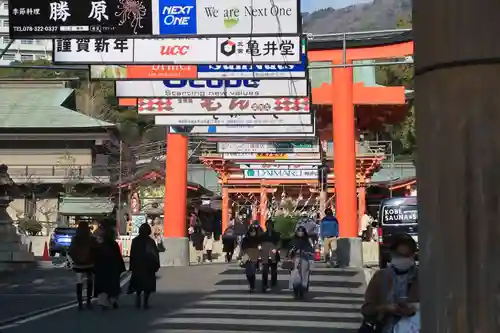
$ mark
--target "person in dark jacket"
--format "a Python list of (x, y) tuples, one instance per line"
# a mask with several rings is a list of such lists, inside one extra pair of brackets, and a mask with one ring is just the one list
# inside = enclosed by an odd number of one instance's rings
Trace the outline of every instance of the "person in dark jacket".
[[(132, 272), (131, 281), (131, 289), (136, 292), (136, 307), (141, 309), (141, 301), (144, 301), (142, 305), (144, 309), (149, 309), (149, 303), (150, 295), (156, 291), (156, 273), (160, 267), (159, 252), (155, 241), (150, 236), (152, 232), (151, 227), (146, 223), (139, 226), (139, 235), (132, 240), (130, 256), (130, 271)], [(144, 298), (141, 300), (141, 296)]]
[(241, 259), (240, 265), (245, 268), (245, 272), (247, 280), (249, 284), (250, 292), (255, 292), (257, 262), (258, 262), (260, 255), (260, 250), (261, 238), (259, 232), (259, 228), (255, 226), (251, 226), (242, 241), (241, 247), (241, 251), (240, 255)]
[(201, 263), (203, 260), (204, 240), (205, 236), (200, 226), (193, 226), (193, 231), (190, 236), (190, 239), (196, 251), (197, 259), (197, 263)]
[(310, 272), (314, 254), (314, 250), (309, 240), (306, 228), (301, 225), (296, 231), (295, 235), (291, 242), (291, 248), (289, 255), (293, 262), (293, 268), (290, 275), (289, 287), (293, 290), (296, 299), (300, 299), (304, 297), (305, 292), (307, 292), (309, 288), (309, 282)]
[(121, 291), (120, 281), (121, 275), (126, 270), (119, 246), (115, 240), (115, 232), (110, 226), (104, 226), (101, 235), (101, 240), (96, 249), (95, 276), (95, 292), (98, 297), (98, 302), (104, 311), (106, 309), (111, 305), (114, 309), (118, 308), (118, 298)]
[[(337, 240), (339, 236), (339, 223), (337, 219), (334, 215), (332, 209), (325, 209), (325, 216), (322, 220), (320, 224), (320, 235), (323, 242), (324, 254), (325, 260), (328, 264), (331, 261), (336, 261)], [(330, 258), (330, 253), (333, 253), (334, 258)]]
[(277, 268), (280, 257), (279, 253), (280, 233), (274, 230), (274, 226), (273, 221), (269, 219), (266, 223), (266, 231), (262, 233), (261, 238), (262, 266), (262, 291), (266, 293), (269, 287), (268, 283), (268, 279), (269, 271), (271, 272), (271, 286), (272, 288), (276, 287), (277, 283)]
[(93, 285), (93, 275), (97, 243), (90, 230), (88, 223), (84, 222), (80, 222), (77, 228), (75, 236), (72, 239), (69, 249), (69, 255), (72, 261), (72, 265), (77, 277), (76, 292), (78, 304), (78, 309), (83, 310), (83, 283), (86, 278), (86, 288), (87, 292), (86, 297), (86, 305), (89, 310), (92, 306), (91, 299), (92, 299)]
[(234, 227), (235, 226), (231, 225), (224, 231), (222, 238), (223, 248), (223, 253), (224, 251), (226, 253), (225, 257), (225, 261), (229, 263), (231, 261), (234, 254), (235, 249), (237, 241), (237, 236), (235, 232)]

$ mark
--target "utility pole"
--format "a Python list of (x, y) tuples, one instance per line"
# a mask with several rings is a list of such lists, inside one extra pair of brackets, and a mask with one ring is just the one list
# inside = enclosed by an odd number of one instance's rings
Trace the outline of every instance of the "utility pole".
[(327, 197), (328, 189), (328, 175), (329, 171), (328, 162), (326, 157), (323, 152), (322, 160), (322, 164), (318, 166), (318, 180), (320, 195), (319, 197), (320, 201), (320, 216), (322, 219), (325, 215)]
[(420, 274), (420, 299), (422, 333), (487, 333), (500, 332), (500, 149), (499, 141), (500, 111), (500, 49), (498, 41), (500, 2), (488, 0), (419, 0), (413, 2), (413, 27), (415, 46), (415, 104), (417, 131), (417, 165), (419, 216)]

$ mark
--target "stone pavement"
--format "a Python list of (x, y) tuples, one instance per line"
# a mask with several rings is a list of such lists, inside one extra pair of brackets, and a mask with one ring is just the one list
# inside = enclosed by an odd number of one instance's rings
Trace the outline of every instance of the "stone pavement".
[(280, 272), (278, 290), (266, 294), (258, 293), (250, 294), (241, 268), (234, 265), (209, 264), (190, 267), (168, 268), (162, 269), (159, 274), (158, 287), (150, 311), (138, 310), (133, 307), (133, 296), (122, 296), (120, 310), (103, 312), (98, 310), (79, 312), (73, 308), (32, 320), (21, 321), (8, 327), (0, 327), (1, 333), (31, 333), (43, 327), (51, 327), (74, 333), (107, 333), (112, 332), (171, 333), (181, 332), (186, 333), (280, 332), (303, 333), (329, 332), (338, 333), (356, 333), (361, 321), (359, 310), (362, 303), (364, 284), (364, 276), (362, 271), (324, 268), (319, 267), (314, 270), (308, 299), (303, 301), (294, 301), (288, 288), (288, 276), (285, 271)]

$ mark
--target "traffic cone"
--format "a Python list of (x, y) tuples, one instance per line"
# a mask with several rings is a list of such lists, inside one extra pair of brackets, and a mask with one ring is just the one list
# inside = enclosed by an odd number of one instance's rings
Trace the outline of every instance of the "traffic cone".
[(51, 261), (49, 254), (48, 247), (47, 241), (46, 243), (45, 241), (43, 254), (42, 259), (42, 261)]
[(321, 253), (320, 249), (316, 249), (315, 252), (314, 260), (316, 261), (320, 261), (321, 259)]

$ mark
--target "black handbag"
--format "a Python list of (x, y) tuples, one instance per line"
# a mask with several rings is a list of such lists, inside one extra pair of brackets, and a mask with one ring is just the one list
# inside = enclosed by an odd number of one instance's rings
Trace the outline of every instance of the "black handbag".
[(369, 321), (365, 319), (362, 323), (360, 328), (358, 329), (358, 333), (381, 333), (382, 331), (383, 325), (381, 325), (381, 323), (374, 321)]

